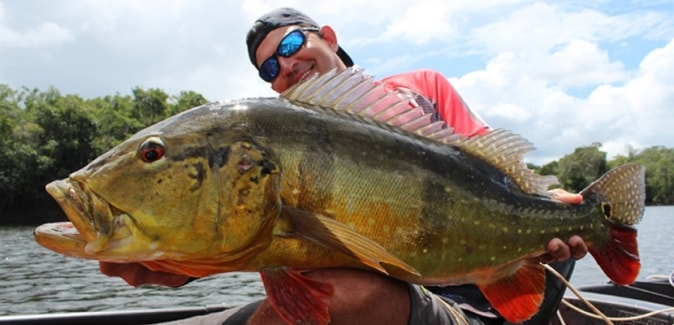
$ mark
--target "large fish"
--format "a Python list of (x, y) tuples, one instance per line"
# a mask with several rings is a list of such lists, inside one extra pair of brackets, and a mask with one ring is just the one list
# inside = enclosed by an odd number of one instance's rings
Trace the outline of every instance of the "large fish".
[(52, 182), (46, 186), (72, 223), (53, 223), (38, 227), (35, 232), (38, 243), (61, 254), (110, 262), (141, 262), (151, 269), (198, 277), (233, 271), (260, 271), (269, 300), (281, 317), (293, 324), (303, 320), (324, 325), (330, 320), (323, 297), (331, 291), (301, 275), (303, 270), (342, 267), (374, 270), (405, 281), (427, 285), (476, 284), (496, 309), (512, 323), (528, 319), (537, 311), (544, 291), (544, 269), (536, 260), (551, 238), (581, 235), (604, 272), (615, 282), (627, 285), (636, 279), (640, 266), (634, 227), (644, 213), (644, 167), (629, 164), (612, 170), (581, 192), (585, 201), (577, 206), (559, 203), (548, 198), (545, 191), (555, 178), (536, 175), (523, 164), (523, 154), (533, 149), (531, 143), (507, 131), (497, 130), (470, 138), (457, 136), (441, 122), (430, 122), (430, 115), (409, 106), (409, 98), (387, 91), (357, 70), (333, 72), (298, 85), (277, 98), (240, 100), (197, 107), (146, 128), (65, 179)]

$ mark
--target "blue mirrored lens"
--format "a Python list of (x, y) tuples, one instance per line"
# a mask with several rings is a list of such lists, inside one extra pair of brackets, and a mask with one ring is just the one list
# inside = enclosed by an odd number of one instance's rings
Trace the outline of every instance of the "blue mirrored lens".
[(299, 30), (295, 30), (284, 37), (280, 43), (277, 50), (277, 54), (285, 57), (289, 57), (296, 53), (302, 46), (304, 42), (305, 38), (303, 32)]
[(280, 67), (278, 61), (275, 57), (270, 57), (261, 64), (259, 71), (259, 75), (264, 81), (269, 82), (273, 81), (277, 76), (279, 72)]

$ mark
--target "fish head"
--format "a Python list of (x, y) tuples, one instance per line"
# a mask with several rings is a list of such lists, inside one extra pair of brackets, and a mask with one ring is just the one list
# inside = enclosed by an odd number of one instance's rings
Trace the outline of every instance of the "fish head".
[(146, 129), (99, 157), (82, 169), (73, 173), (67, 178), (49, 183), (45, 188), (62, 208), (72, 224), (68, 231), (50, 231), (45, 227), (36, 229), (36, 238), (40, 244), (61, 253), (78, 257), (116, 262), (167, 260), (207, 259), (216, 255), (221, 261), (240, 260), (252, 254), (270, 240), (264, 233), (280, 213), (279, 168), (272, 152), (246, 132), (244, 123), (233, 122), (211, 127), (202, 117), (184, 120), (186, 121)]

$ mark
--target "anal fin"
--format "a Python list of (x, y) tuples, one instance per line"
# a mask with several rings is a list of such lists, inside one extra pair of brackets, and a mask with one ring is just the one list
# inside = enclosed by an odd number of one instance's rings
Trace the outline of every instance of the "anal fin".
[(518, 266), (517, 270), (512, 274), (508, 276), (502, 277), (495, 281), (487, 284), (478, 284), (485, 297), (498, 312), (508, 321), (514, 323), (519, 323), (529, 319), (536, 314), (543, 300), (545, 287), (545, 270), (537, 261), (531, 260), (523, 260)]

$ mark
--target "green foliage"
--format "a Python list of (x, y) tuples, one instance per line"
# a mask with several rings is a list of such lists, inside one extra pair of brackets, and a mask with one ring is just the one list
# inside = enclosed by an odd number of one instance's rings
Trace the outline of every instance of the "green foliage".
[(594, 143), (589, 146), (576, 148), (574, 152), (561, 158), (557, 165), (557, 175), (563, 188), (568, 191), (578, 192), (605, 173), (608, 169), (608, 165), (606, 159), (606, 153), (599, 150), (601, 143)]
[(544, 165), (538, 169), (537, 168), (537, 172), (541, 175), (559, 175), (558, 168), (559, 163), (557, 161), (553, 161)]
[(184, 111), (188, 109), (206, 104), (209, 101), (201, 95), (193, 91), (181, 91), (179, 95), (174, 97), (176, 103), (171, 111), (171, 115)]
[(632, 151), (626, 155), (615, 158), (622, 163), (632, 162), (644, 165), (646, 168), (646, 186), (647, 202), (655, 204), (670, 204), (674, 203), (674, 149), (659, 146), (655, 146), (643, 150), (639, 153)]
[(57, 95), (34, 107), (35, 113), (35, 121), (42, 130), (38, 136), (38, 153), (42, 156), (49, 157), (52, 163), (48, 171), (50, 177), (61, 178), (66, 176), (71, 172), (84, 166), (97, 155), (92, 149), (92, 142), (97, 132), (97, 128), (91, 115), (91, 110), (81, 97), (73, 95), (63, 96)]
[(114, 96), (108, 96), (101, 98), (97, 98), (89, 101), (98, 129), (96, 136), (93, 140), (92, 145), (97, 156), (113, 147), (143, 128), (145, 124), (133, 117), (133, 113), (135, 105), (134, 100), (131, 96), (122, 96), (118, 94)]
[(137, 87), (132, 90), (134, 98), (133, 112), (132, 117), (136, 118), (144, 125), (150, 125), (162, 120), (169, 115), (168, 110), (169, 105), (167, 101), (170, 96), (160, 89), (155, 89), (145, 90), (139, 87)]

